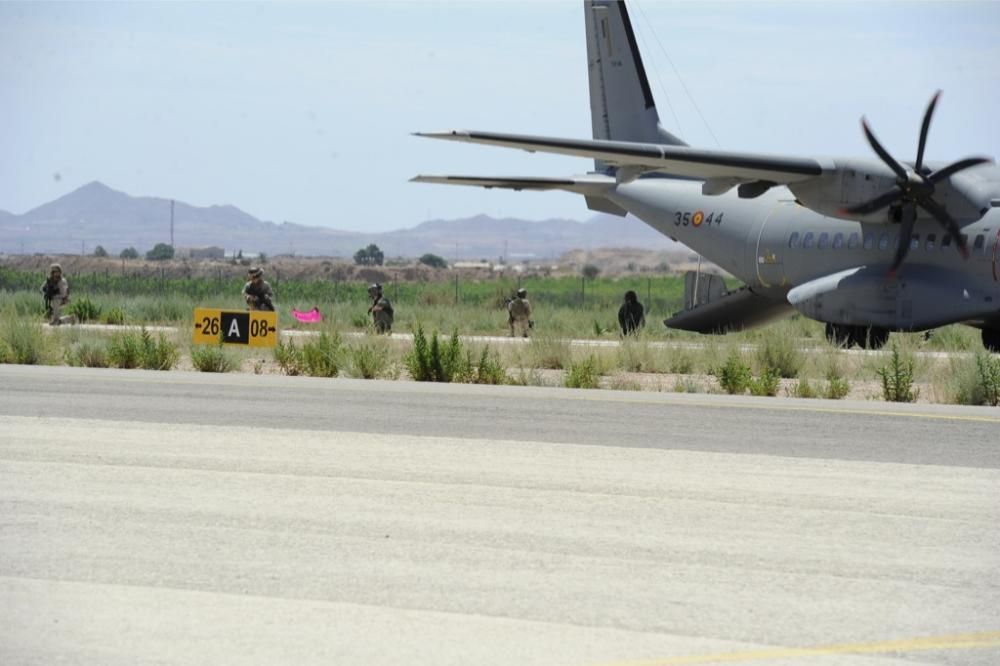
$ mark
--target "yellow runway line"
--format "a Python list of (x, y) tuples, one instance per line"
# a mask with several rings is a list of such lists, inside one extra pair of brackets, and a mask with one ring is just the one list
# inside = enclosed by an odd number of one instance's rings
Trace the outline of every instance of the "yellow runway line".
[(747, 662), (786, 658), (827, 656), (845, 654), (871, 654), (893, 652), (907, 652), (937, 650), (953, 650), (994, 647), (1000, 647), (1000, 630), (965, 634), (908, 639), (862, 644), (849, 644), (803, 648), (777, 648), (764, 650), (698, 655), (689, 655), (650, 660), (619, 662), (605, 666), (679, 666), (693, 664), (715, 664)]

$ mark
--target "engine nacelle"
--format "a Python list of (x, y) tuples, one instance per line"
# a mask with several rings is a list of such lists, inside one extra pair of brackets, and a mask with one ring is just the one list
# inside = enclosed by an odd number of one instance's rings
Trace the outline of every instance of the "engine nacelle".
[[(871, 161), (838, 159), (832, 162), (833, 168), (827, 167), (823, 175), (792, 183), (787, 186), (803, 205), (825, 216), (871, 223), (899, 223), (899, 208), (892, 206), (878, 210), (868, 215), (851, 214), (843, 212), (846, 208), (866, 202), (896, 186), (896, 176), (888, 167)], [(938, 184), (933, 195), (935, 201), (946, 208), (956, 220), (969, 219), (979, 219), (989, 205), (989, 193), (983, 191), (973, 182), (963, 178), (964, 174), (960, 174)], [(918, 209), (918, 216), (930, 218), (926, 212)]]
[(892, 188), (896, 183), (896, 175), (887, 167), (874, 163), (857, 160), (837, 160), (835, 170), (829, 171), (820, 176), (792, 184), (788, 186), (802, 204), (815, 211), (827, 216), (876, 223), (886, 223), (890, 221), (888, 209), (883, 209), (866, 216), (843, 213), (844, 208), (868, 201)]
[(940, 268), (905, 264), (894, 280), (887, 279), (887, 266), (872, 266), (860, 267), (821, 277), (798, 286), (789, 291), (787, 299), (796, 310), (813, 319), (834, 324), (858, 326), (873, 326), (893, 330), (925, 330), (957, 321), (969, 320), (1000, 311), (1000, 303), (994, 302), (993, 295), (970, 286), (975, 282), (962, 274)]

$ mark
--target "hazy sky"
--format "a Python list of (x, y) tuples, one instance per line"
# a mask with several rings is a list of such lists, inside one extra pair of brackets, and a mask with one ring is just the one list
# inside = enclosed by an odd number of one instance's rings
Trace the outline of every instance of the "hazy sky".
[[(412, 131), (464, 128), (587, 138), (590, 134), (583, 13), (581, 1), (507, 2), (343, 2), (302, 4), (188, 3), (0, 3), (0, 209), (20, 214), (95, 179), (130, 194), (170, 197), (197, 205), (233, 204), (262, 219), (372, 231), (412, 226), (426, 219), (463, 217), (483, 213), (534, 219), (589, 216), (581, 198), (561, 193), (517, 193), (407, 183), (415, 174), (566, 175), (588, 171), (590, 161), (410, 137)], [(936, 88), (944, 89), (928, 143), (928, 158), (946, 160), (973, 154), (1000, 156), (1000, 3), (672, 3), (643, 0), (629, 4), (662, 122), (694, 146), (722, 148), (799, 155), (871, 155), (857, 122), (866, 113), (880, 138), (899, 159), (913, 159), (923, 109)]]

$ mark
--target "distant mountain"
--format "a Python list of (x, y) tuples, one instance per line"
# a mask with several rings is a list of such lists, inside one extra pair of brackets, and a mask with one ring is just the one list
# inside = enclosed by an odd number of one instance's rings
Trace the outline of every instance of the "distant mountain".
[[(379, 233), (362, 233), (288, 223), (264, 222), (233, 206), (198, 207), (177, 201), (174, 205), (174, 237), (177, 248), (211, 246), (250, 252), (349, 257), (362, 246), (375, 242), (389, 256), (415, 257), (429, 252), (450, 258), (494, 258), (506, 253), (512, 260), (521, 257), (554, 257), (573, 249), (596, 249), (604, 247), (638, 247), (655, 250), (675, 249), (678, 245), (637, 220), (598, 215), (585, 222), (557, 218), (536, 222), (510, 218), (496, 219), (483, 215), (461, 220), (431, 220), (411, 228)], [(0, 211), (0, 253), (78, 253), (83, 245), (89, 252), (100, 243), (112, 255), (129, 246), (145, 251), (160, 242), (170, 242), (170, 200), (156, 197), (134, 197), (94, 181), (62, 197), (20, 215)]]

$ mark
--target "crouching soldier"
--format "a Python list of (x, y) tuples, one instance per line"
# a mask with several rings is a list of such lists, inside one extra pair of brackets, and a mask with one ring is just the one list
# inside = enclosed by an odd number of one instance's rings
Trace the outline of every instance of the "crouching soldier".
[(273, 301), (274, 296), (273, 291), (269, 283), (263, 280), (263, 270), (257, 266), (248, 270), (248, 280), (243, 288), (242, 293), (250, 310), (269, 311), (275, 311), (275, 307)]
[(72, 315), (61, 316), (61, 310), (69, 301), (69, 286), (67, 280), (63, 277), (61, 265), (55, 263), (50, 266), (50, 275), (43, 284), (41, 288), (43, 295), (46, 312), (51, 326), (76, 323), (76, 317)]
[(533, 324), (531, 320), (532, 311), (530, 302), (527, 298), (527, 293), (525, 288), (519, 288), (516, 293), (516, 297), (509, 302), (507, 306), (508, 310), (508, 322), (510, 329), (510, 336), (514, 337), (518, 331), (522, 337), (528, 337), (529, 331)]
[(391, 334), (391, 329), (394, 319), (394, 313), (390, 300), (383, 295), (383, 287), (378, 283), (373, 283), (368, 288), (368, 295), (372, 300), (372, 304), (367, 311), (372, 315), (375, 331), (379, 334)]

